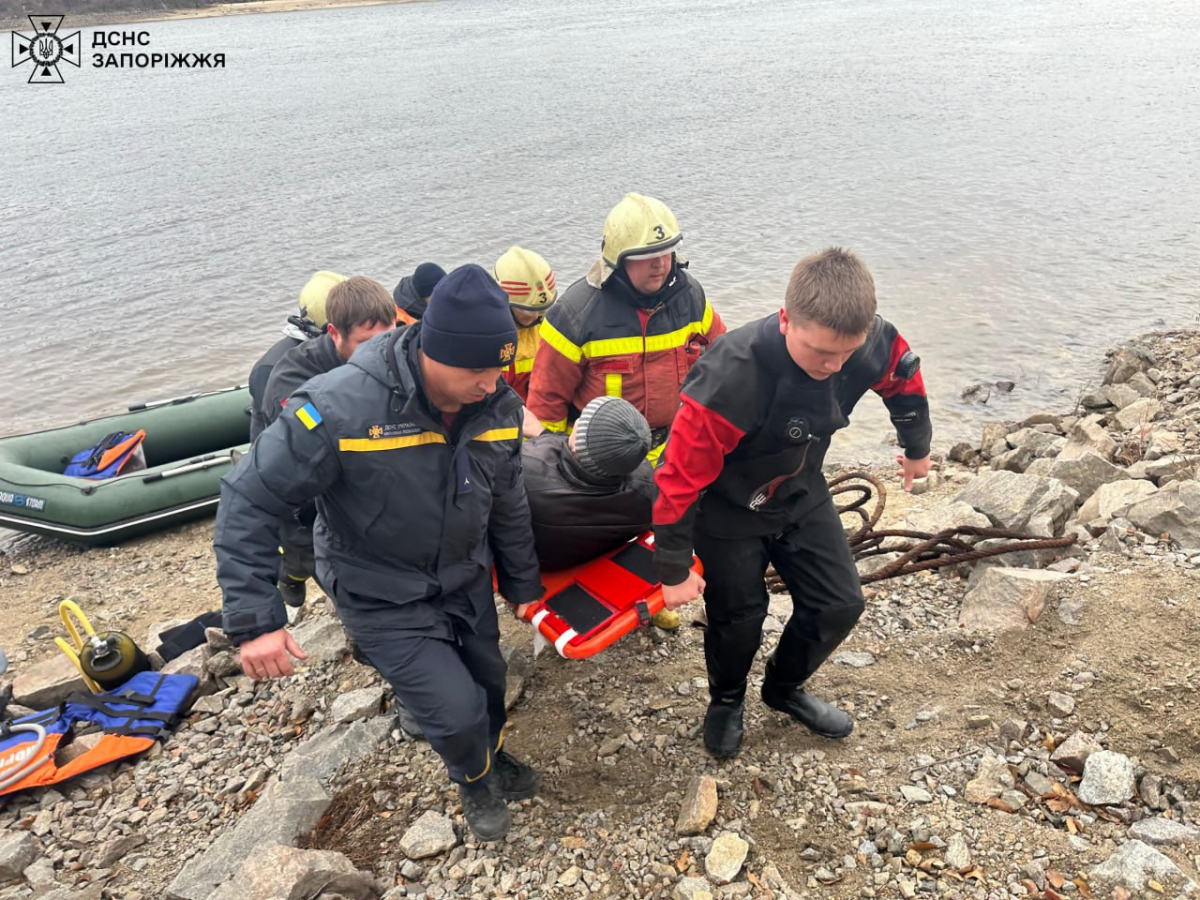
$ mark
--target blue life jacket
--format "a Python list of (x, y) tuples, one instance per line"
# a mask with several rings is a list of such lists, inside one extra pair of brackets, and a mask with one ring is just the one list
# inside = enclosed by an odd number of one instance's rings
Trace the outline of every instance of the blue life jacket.
[(144, 429), (136, 432), (114, 432), (107, 435), (94, 446), (78, 452), (71, 458), (63, 474), (69, 476), (98, 480), (110, 478), (120, 474), (130, 461), (146, 437)]

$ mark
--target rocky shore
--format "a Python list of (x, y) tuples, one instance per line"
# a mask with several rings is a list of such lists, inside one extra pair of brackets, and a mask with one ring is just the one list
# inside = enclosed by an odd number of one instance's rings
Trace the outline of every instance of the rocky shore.
[[(979, 563), (887, 579), (867, 587), (867, 613), (840, 653), (814, 678), (816, 690), (853, 713), (857, 730), (842, 743), (817, 738), (751, 699), (742, 756), (719, 764), (705, 754), (698, 735), (706, 702), (701, 627), (639, 631), (590, 661), (533, 655), (529, 627), (506, 620), (512, 714), (507, 746), (547, 775), (541, 796), (514, 807), (514, 829), (500, 845), (473, 843), (439, 761), (426, 744), (405, 739), (389, 713), (390, 692), (374, 671), (352, 661), (339, 625), (314, 588), (296, 635), (311, 657), (299, 675), (280, 682), (252, 683), (220, 632), (169, 667), (203, 677), (201, 694), (173, 737), (135, 762), (111, 765), (73, 782), (11, 798), (0, 821), (0, 898), (327, 898), (738, 898), (1167, 898), (1200, 895), (1200, 661), (1200, 332), (1152, 335), (1116, 352), (1074, 408), (985, 427), (979, 443), (953, 446), (914, 496), (892, 489), (881, 527), (924, 531), (975, 524), (1078, 538), (1069, 548), (998, 556)], [(75, 596), (101, 627), (122, 627), (146, 641), (162, 622), (217, 608), (208, 522), (135, 544), (88, 552), (35, 541), (12, 548), (0, 564), (7, 611), (0, 632), (19, 703), (56, 703), (75, 681), (52, 647), (57, 600)], [(771, 649), (790, 611), (787, 598), (774, 595), (764, 643)]]

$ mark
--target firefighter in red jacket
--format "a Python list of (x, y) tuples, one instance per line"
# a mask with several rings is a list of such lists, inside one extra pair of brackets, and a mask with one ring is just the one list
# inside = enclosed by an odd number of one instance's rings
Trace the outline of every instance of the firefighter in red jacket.
[(536, 253), (518, 246), (513, 246), (496, 260), (492, 275), (508, 296), (511, 311), (517, 328), (518, 338), (515, 358), (504, 371), (503, 378), (517, 393), (523, 401), (527, 401), (531, 374), (540, 342), (540, 328), (547, 312), (555, 303), (558, 297), (554, 273), (545, 259)]
[(675, 216), (661, 201), (630, 192), (612, 209), (605, 221), (601, 257), (583, 278), (573, 283), (545, 316), (527, 401), (528, 409), (547, 430), (563, 432), (583, 407), (597, 396), (617, 396), (629, 401), (645, 416), (652, 431), (656, 456), (679, 406), (679, 390), (689, 370), (706, 347), (726, 330), (699, 283), (686, 272), (687, 263), (675, 254), (682, 236)]
[[(766, 668), (761, 699), (826, 738), (845, 738), (853, 729), (849, 715), (805, 690), (805, 683), (852, 630), (864, 608), (856, 567), (821, 469), (832, 433), (847, 425), (852, 408), (869, 388), (884, 398), (904, 452), (899, 458), (905, 488), (928, 472), (931, 428), (919, 361), (892, 325), (876, 315), (875, 287), (867, 268), (851, 253), (834, 247), (800, 261), (789, 280), (784, 309), (726, 334), (696, 365), (683, 388), (683, 401), (656, 475), (658, 494), (654, 512), (655, 550), (667, 608), (676, 608), (703, 593), (708, 621), (704, 648), (711, 698), (704, 724), (704, 746), (715, 757), (732, 757), (741, 749), (747, 678), (760, 643), (768, 602), (763, 575), (771, 563), (791, 593), (794, 611)], [(704, 566), (704, 578), (690, 571), (693, 546)]]

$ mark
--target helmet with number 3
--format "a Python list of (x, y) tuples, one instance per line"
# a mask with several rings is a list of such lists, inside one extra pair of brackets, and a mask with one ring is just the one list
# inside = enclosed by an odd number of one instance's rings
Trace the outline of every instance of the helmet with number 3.
[(618, 268), (623, 260), (630, 258), (649, 258), (670, 252), (683, 239), (676, 217), (665, 204), (654, 198), (630, 192), (609, 213), (604, 224), (602, 255), (605, 264), (612, 269)]
[(554, 273), (545, 259), (535, 252), (514, 245), (497, 259), (493, 269), (493, 276), (508, 296), (510, 305), (515, 308), (531, 312), (543, 313), (557, 301), (557, 291)]

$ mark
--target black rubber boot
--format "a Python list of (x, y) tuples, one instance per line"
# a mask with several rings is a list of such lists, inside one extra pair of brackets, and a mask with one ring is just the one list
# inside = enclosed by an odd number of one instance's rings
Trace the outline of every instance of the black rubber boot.
[(776, 681), (772, 674), (773, 660), (768, 662), (761, 694), (763, 701), (768, 707), (787, 714), (819, 736), (834, 739), (846, 738), (853, 730), (854, 722), (847, 713), (805, 691), (800, 684), (783, 684)]
[(412, 715), (397, 698), (392, 705), (397, 725), (403, 734), (409, 739), (416, 741), (425, 740), (425, 735), (420, 725)]
[(501, 748), (497, 753), (493, 761), (493, 771), (500, 795), (506, 800), (521, 800), (535, 797), (543, 777), (531, 767), (517, 760)]
[(495, 841), (503, 839), (507, 835), (511, 822), (509, 811), (503, 799), (494, 793), (490, 779), (482, 784), (460, 785), (459, 790), (465, 819), (473, 835), (481, 841)]
[(744, 683), (740, 687), (730, 691), (717, 690), (710, 686), (711, 699), (706, 713), (703, 730), (704, 744), (707, 751), (717, 759), (732, 758), (740, 752), (744, 736), (744, 700), (746, 687)]

